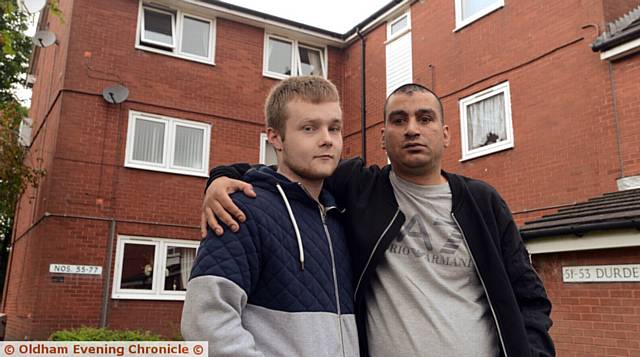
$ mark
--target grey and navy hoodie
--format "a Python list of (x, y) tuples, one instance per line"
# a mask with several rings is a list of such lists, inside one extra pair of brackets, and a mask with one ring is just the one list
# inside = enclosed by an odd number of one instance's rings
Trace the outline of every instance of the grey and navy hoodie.
[(357, 333), (353, 308), (353, 285), (350, 259), (334, 199), (326, 190), (321, 191), (319, 203), (311, 197), (300, 184), (294, 183), (267, 167), (249, 171), (242, 179), (252, 184), (257, 194), (257, 198), (246, 198), (242, 192), (231, 196), (248, 218), (236, 234), (227, 229), (221, 238), (210, 231), (200, 245), (188, 284), (181, 325), (183, 337), (187, 340), (205, 340), (209, 342), (209, 356), (305, 356), (350, 357), (359, 355)]

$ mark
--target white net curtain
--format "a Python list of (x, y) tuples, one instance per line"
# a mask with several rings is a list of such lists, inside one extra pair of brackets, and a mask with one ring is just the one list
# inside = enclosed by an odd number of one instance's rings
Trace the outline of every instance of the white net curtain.
[(468, 150), (472, 150), (498, 142), (503, 141), (507, 139), (507, 131), (505, 117), (505, 111), (504, 94), (502, 93), (467, 106), (467, 120)]

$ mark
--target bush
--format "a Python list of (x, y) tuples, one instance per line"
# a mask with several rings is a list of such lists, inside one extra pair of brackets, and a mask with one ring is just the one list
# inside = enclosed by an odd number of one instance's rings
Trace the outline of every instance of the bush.
[(112, 330), (105, 328), (80, 327), (82, 328), (66, 330), (55, 331), (49, 338), (50, 341), (160, 341), (164, 340), (161, 336), (153, 334), (149, 331), (131, 330)]

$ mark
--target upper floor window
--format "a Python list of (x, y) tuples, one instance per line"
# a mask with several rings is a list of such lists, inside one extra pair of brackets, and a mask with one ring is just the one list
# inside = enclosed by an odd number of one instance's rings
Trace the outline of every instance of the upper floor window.
[(178, 10), (162, 7), (157, 7), (141, 3), (139, 18), (139, 34), (136, 47), (150, 51), (207, 63), (213, 63), (214, 43), (214, 20), (200, 17)]
[(406, 12), (399, 16), (393, 20), (387, 23), (387, 42), (388, 42), (402, 35), (411, 29), (411, 25), (410, 12), (406, 10)]
[(503, 6), (504, 6), (504, 0), (455, 0), (456, 24), (456, 30), (468, 25), (491, 12)]
[(406, 10), (404, 13), (387, 22), (387, 39), (385, 43), (386, 79), (386, 92), (388, 96), (394, 90), (402, 85), (413, 82), (412, 65), (412, 47), (411, 24), (410, 10)]
[(514, 147), (514, 140), (511, 111), (509, 82), (505, 82), (460, 100), (462, 155), (462, 160), (470, 159)]
[(116, 249), (116, 260), (114, 271), (112, 294), (112, 298), (123, 299), (183, 300), (184, 300), (190, 273), (195, 259), (199, 241), (166, 239), (145, 237), (119, 236)]
[(304, 44), (292, 39), (267, 34), (265, 35), (264, 58), (264, 65), (263, 74), (266, 76), (281, 79), (287, 78), (292, 75), (312, 75), (321, 76), (326, 78), (326, 50), (320, 47)]
[(206, 177), (208, 172), (210, 133), (210, 125), (204, 123), (189, 121), (158, 115), (131, 111), (129, 117), (125, 166), (174, 173)]

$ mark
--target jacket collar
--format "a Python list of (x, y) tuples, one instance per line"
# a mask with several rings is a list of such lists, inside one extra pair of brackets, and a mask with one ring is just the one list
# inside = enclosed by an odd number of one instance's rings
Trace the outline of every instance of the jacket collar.
[[(276, 185), (279, 184), (285, 192), (289, 199), (311, 204), (316, 205), (316, 201), (308, 194), (299, 182), (293, 182), (283, 175), (266, 166), (262, 166), (258, 168), (250, 170), (246, 173), (242, 180), (262, 189), (278, 194)], [(320, 193), (319, 198), (319, 202), (328, 210), (331, 208), (336, 208), (336, 201), (332, 194), (323, 188)]]

